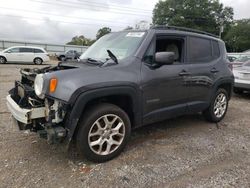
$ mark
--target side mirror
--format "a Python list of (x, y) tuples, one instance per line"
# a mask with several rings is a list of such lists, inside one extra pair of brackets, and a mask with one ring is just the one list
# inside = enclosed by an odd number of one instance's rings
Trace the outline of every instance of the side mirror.
[(155, 60), (158, 64), (163, 65), (170, 65), (174, 63), (175, 53), (173, 52), (157, 52), (155, 55)]
[(7, 53), (11, 53), (11, 51), (9, 50), (7, 51), (5, 52)]

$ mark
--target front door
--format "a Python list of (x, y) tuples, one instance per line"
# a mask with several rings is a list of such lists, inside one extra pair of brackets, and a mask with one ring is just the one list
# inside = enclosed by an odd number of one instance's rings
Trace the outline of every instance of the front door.
[[(186, 105), (187, 96), (185, 90), (184, 79), (183, 79), (186, 73), (184, 61), (185, 53), (185, 38), (180, 37), (166, 36), (157, 36), (152, 42), (146, 53), (146, 54), (143, 60), (141, 72), (142, 78), (141, 88), (143, 93), (144, 124), (147, 124), (166, 119), (172, 117), (180, 115), (185, 113), (187, 109), (187, 103)], [(157, 52), (164, 52), (162, 51), (175, 52), (175, 62), (170, 65), (157, 66), (157, 64), (154, 60), (154, 54)]]
[(20, 48), (12, 48), (10, 49), (6, 52), (5, 53), (7, 60), (7, 61), (12, 62), (19, 62), (22, 57), (21, 56), (20, 52)]

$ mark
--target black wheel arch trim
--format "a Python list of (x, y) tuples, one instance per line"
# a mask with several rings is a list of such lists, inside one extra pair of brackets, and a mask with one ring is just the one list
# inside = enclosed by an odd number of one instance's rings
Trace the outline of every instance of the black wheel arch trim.
[(114, 95), (119, 95), (123, 96), (125, 95), (131, 98), (132, 102), (133, 115), (133, 119), (134, 121), (130, 123), (135, 125), (132, 127), (138, 127), (142, 125), (142, 104), (141, 100), (142, 100), (141, 94), (139, 88), (136, 88), (132, 86), (125, 85), (123, 86), (104, 87), (102, 88), (92, 89), (85, 91), (83, 91), (87, 88), (81, 88), (76, 91), (72, 96), (68, 103), (70, 107), (70, 113), (67, 115), (65, 123), (65, 127), (68, 133), (67, 135), (66, 142), (69, 144), (71, 141), (77, 127), (79, 121), (86, 106), (86, 105), (89, 101), (103, 97), (106, 97)]
[(214, 84), (211, 96), (211, 98), (213, 97), (213, 93), (214, 93), (216, 92), (218, 88), (224, 84), (226, 84), (230, 85), (230, 93), (228, 93), (229, 101), (232, 95), (234, 83), (234, 78), (230, 77), (225, 77), (227, 78), (223, 78), (219, 80)]

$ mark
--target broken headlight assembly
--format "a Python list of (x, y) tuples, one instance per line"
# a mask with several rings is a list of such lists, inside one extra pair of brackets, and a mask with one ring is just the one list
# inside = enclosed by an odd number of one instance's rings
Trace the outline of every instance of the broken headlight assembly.
[(43, 75), (45, 74), (37, 74), (35, 78), (34, 85), (34, 89), (37, 96), (42, 99), (46, 96), (43, 94), (44, 80)]

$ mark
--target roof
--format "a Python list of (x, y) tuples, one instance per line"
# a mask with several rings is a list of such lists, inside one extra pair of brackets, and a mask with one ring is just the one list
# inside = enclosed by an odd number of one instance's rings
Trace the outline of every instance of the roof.
[(150, 28), (154, 29), (158, 29), (167, 30), (172, 30), (181, 31), (194, 33), (201, 34), (217, 38), (219, 38), (219, 37), (213, 34), (207, 32), (194, 29), (182, 27), (172, 26), (158, 25), (160, 26), (154, 26)]
[(43, 50), (45, 49), (41, 47), (31, 46), (12, 46), (8, 48), (30, 48), (43, 49)]

